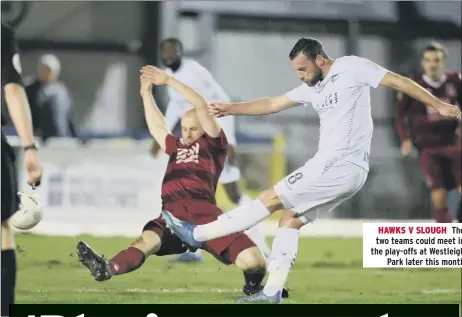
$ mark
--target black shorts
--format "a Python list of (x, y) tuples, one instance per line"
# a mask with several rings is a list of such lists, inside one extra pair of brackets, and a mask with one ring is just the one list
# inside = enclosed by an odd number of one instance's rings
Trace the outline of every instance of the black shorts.
[(17, 178), (16, 171), (14, 155), (11, 146), (5, 142), (2, 142), (1, 155), (1, 219), (2, 223), (7, 220), (18, 210), (19, 204), (19, 199), (17, 194), (18, 190)]

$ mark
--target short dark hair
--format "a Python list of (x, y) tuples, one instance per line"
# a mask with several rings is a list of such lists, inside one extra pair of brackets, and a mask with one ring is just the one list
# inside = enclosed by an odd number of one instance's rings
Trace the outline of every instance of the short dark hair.
[(325, 58), (329, 58), (325, 51), (321, 42), (313, 38), (308, 38), (304, 37), (299, 39), (290, 52), (289, 55), (290, 60), (293, 60), (299, 53), (303, 53), (303, 55), (307, 56), (309, 59), (314, 61), (318, 55), (320, 55)]
[(447, 55), (447, 51), (445, 47), (440, 43), (435, 41), (431, 41), (433, 42), (430, 42), (423, 48), (422, 57), (425, 52), (442, 52), (444, 57), (448, 56)]
[(172, 38), (167, 38), (163, 40), (162, 41), (160, 47), (161, 45), (161, 49), (164, 45), (164, 44), (168, 42), (174, 44), (174, 45), (178, 45), (181, 51), (183, 51), (183, 43), (178, 38), (170, 37)]

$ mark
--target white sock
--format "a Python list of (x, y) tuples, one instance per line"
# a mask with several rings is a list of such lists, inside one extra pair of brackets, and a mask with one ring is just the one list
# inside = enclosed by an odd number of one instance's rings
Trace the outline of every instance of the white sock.
[(264, 235), (261, 230), (261, 224), (257, 224), (251, 228), (246, 231), (245, 232), (254, 243), (258, 246), (265, 256), (265, 258), (269, 258), (271, 250), (270, 249), (266, 241), (266, 237)]
[(206, 241), (229, 235), (238, 232), (244, 231), (260, 222), (270, 216), (270, 213), (260, 200), (255, 200), (247, 204), (238, 207), (222, 215), (216, 220), (210, 223), (203, 225), (198, 225), (193, 232), (194, 239), (197, 241)]
[(266, 296), (274, 296), (278, 291), (282, 291), (296, 257), (298, 248), (299, 230), (288, 228), (279, 228), (276, 236), (273, 242), (271, 254), (268, 269), (269, 275), (263, 291)]

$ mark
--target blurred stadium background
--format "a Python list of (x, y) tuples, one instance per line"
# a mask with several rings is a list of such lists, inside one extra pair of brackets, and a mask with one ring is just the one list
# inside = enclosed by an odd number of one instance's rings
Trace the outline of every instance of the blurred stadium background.
[[(461, 2), (438, 1), (412, 2), (352, 1), (294, 2), (284, 1), (196, 1), (140, 2), (135, 1), (69, 2), (8, 2), (2, 1), (2, 22), (10, 22), (14, 26), (22, 55), (22, 67), (24, 76), (35, 76), (38, 58), (45, 53), (55, 54), (61, 62), (61, 80), (68, 87), (73, 103), (73, 118), (81, 139), (53, 138), (43, 145), (40, 154), (44, 164), (44, 180), (39, 192), (46, 211), (45, 218), (33, 232), (55, 235), (71, 235), (78, 234), (136, 236), (147, 219), (153, 218), (160, 208), (159, 196), (165, 158), (154, 159), (148, 154), (151, 143), (145, 124), (139, 91), (139, 68), (145, 64), (160, 65), (159, 46), (160, 40), (167, 37), (177, 37), (183, 41), (186, 53), (207, 67), (232, 98), (237, 101), (283, 93), (297, 85), (298, 81), (289, 64), (288, 53), (298, 38), (308, 35), (321, 40), (329, 54), (334, 58), (350, 54), (366, 57), (396, 72), (406, 75), (417, 74), (420, 70), (420, 50), (429, 40), (438, 40), (448, 48), (447, 67), (452, 70), (461, 71)], [(360, 193), (313, 226), (307, 226), (305, 233), (320, 236), (361, 236), (361, 219), (401, 220), (432, 219), (431, 205), (416, 156), (404, 159), (399, 155), (399, 142), (392, 124), (395, 106), (395, 94), (390, 90), (380, 88), (372, 91), (373, 104), (372, 109), (375, 126), (371, 157), (371, 170), (368, 181)], [(316, 113), (310, 109), (296, 108), (280, 114), (263, 117), (237, 117), (239, 160), (243, 176), (242, 187), (252, 197), (305, 162), (317, 150), (319, 125)], [(419, 293), (417, 301), (440, 300), (453, 303), (460, 295), (460, 285), (453, 270), (423, 275), (440, 274), (449, 284), (441, 286), (432, 281), (427, 288), (444, 290), (440, 295)], [(340, 262), (360, 273), (360, 256), (350, 257), (346, 251)], [(324, 263), (334, 259), (337, 249), (319, 252), (320, 261), (316, 262), (316, 255), (305, 263)], [(48, 296), (25, 292), (21, 293), (24, 301), (47, 301)], [(233, 207), (220, 187), (217, 195), (219, 203), (225, 210)], [(158, 103), (164, 110), (168, 100), (164, 89), (160, 88), (155, 91)], [(37, 244), (26, 236), (18, 236), (18, 243), (31, 251)], [(413, 275), (409, 282), (422, 289), (417, 283), (426, 277)], [(270, 236), (276, 224), (269, 221), (264, 229)], [(391, 292), (389, 297), (366, 299), (372, 301), (394, 301)], [(451, 206), (455, 206), (459, 198), (456, 192), (451, 194)], [(358, 251), (361, 243), (352, 243), (346, 250)], [(406, 273), (398, 273), (387, 279), (402, 280)], [(25, 265), (41, 262), (32, 255)], [(15, 142), (14, 129), (9, 129), (10, 139)], [(320, 281), (334, 277), (329, 273), (329, 277), (312, 277)], [(331, 301), (327, 295), (319, 301)]]

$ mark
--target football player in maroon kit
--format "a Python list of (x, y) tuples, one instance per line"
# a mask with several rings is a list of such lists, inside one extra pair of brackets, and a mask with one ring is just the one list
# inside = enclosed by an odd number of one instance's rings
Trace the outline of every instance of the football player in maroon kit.
[[(215, 195), (216, 187), (226, 159), (228, 144), (226, 137), (215, 117), (209, 114), (206, 100), (193, 89), (154, 66), (146, 66), (141, 69), (141, 86), (140, 93), (143, 100), (146, 121), (150, 132), (160, 146), (170, 156), (162, 186), (162, 208), (168, 210), (178, 218), (198, 224), (204, 224), (215, 220), (222, 215), (227, 216), (216, 206)], [(189, 247), (168, 229), (163, 218), (160, 216), (145, 225), (139, 238), (127, 249), (120, 252), (109, 261), (98, 254), (89, 246), (83, 242), (78, 242), (77, 249), (81, 263), (89, 269), (95, 280), (100, 281), (109, 280), (112, 276), (131, 272), (141, 267), (147, 257), (153, 254), (160, 256), (183, 253), (194, 248)], [(262, 281), (266, 272), (266, 261), (261, 251), (247, 235), (241, 232), (206, 242), (202, 248), (224, 264), (234, 264), (244, 271), (245, 283), (243, 290), (246, 295), (254, 294), (263, 288)], [(182, 138), (173, 136), (167, 128), (164, 117), (158, 108), (152, 95), (152, 85), (166, 85), (178, 91), (194, 108), (185, 113), (181, 121)], [(285, 290), (285, 297), (289, 296)]]
[[(433, 109), (406, 95), (399, 93), (395, 119), (396, 128), (401, 140), (401, 154), (405, 156), (409, 155), (415, 145), (419, 152), (420, 167), (425, 177), (426, 183), (429, 188), (436, 221), (440, 223), (449, 223), (453, 220), (447, 206), (447, 191), (458, 187), (459, 193), (462, 193), (461, 172), (461, 129), (460, 120), (442, 116)], [(446, 71), (445, 60), (447, 52), (443, 46), (433, 41), (424, 48), (421, 61), (424, 72), (414, 80), (444, 102), (460, 106), (462, 102), (461, 83), (461, 73), (450, 72)], [(461, 209), (459, 204), (458, 219), (462, 221)]]

